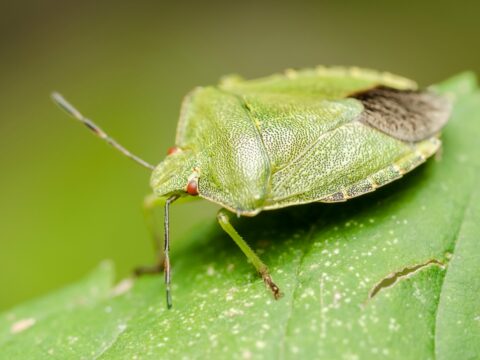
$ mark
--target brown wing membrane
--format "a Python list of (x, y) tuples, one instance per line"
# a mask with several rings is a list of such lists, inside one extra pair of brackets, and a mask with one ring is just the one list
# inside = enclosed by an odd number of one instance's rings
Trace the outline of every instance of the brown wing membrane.
[(427, 91), (402, 90), (386, 87), (377, 87), (372, 89), (352, 95), (351, 97), (358, 99), (363, 103), (365, 109), (361, 116), (360, 121), (369, 125), (391, 136), (404, 141), (413, 142), (423, 140), (439, 132), (448, 120), (451, 109), (451, 104), (446, 98)]

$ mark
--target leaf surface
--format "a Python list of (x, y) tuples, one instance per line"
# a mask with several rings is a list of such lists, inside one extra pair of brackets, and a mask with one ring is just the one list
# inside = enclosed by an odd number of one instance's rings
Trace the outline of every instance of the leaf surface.
[(174, 309), (166, 310), (161, 276), (152, 276), (112, 286), (113, 270), (110, 264), (104, 264), (80, 282), (43, 298), (19, 306), (0, 316), (0, 358), (31, 359), (57, 358), (112, 359), (204, 358), (273, 359), (319, 358), (338, 359), (472, 359), (480, 357), (480, 273), (478, 244), (480, 229), (480, 150), (480, 97), (473, 74), (462, 74), (437, 86), (437, 90), (455, 97), (454, 113), (443, 134), (444, 147), (441, 159), (433, 159), (401, 180), (370, 194), (343, 204), (316, 204), (263, 213), (254, 218), (237, 220), (238, 229), (269, 265), (273, 277), (284, 293), (282, 300), (274, 301), (241, 253), (216, 224), (202, 224), (192, 229), (180, 251), (174, 253)]

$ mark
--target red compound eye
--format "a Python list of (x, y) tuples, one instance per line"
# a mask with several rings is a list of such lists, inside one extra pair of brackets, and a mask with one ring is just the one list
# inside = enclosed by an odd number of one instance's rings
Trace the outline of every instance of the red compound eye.
[(171, 155), (180, 151), (180, 148), (176, 146), (172, 146), (174, 147), (170, 147), (167, 151), (167, 155)]
[(187, 190), (187, 193), (193, 196), (199, 195), (198, 194), (198, 180), (197, 178), (193, 178), (188, 182), (186, 192)]

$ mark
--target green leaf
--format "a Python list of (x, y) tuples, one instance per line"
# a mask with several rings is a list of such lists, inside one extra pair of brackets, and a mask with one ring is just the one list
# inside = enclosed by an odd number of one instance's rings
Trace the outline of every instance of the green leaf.
[(183, 251), (174, 252), (174, 309), (166, 310), (161, 276), (145, 277), (134, 282), (128, 279), (112, 288), (112, 267), (105, 264), (79, 283), (56, 293), (13, 309), (0, 317), (0, 358), (31, 359), (57, 358), (114, 359), (205, 358), (246, 358), (411, 359), (472, 359), (480, 357), (480, 271), (477, 242), (480, 231), (480, 156), (480, 95), (472, 74), (463, 74), (435, 87), (440, 91), (451, 95), (455, 100), (453, 116), (443, 135), (444, 147), (441, 159), (433, 159), (403, 179), (372, 194), (338, 205), (316, 204), (263, 213), (252, 219), (240, 219), (236, 226), (270, 266), (272, 275), (285, 294), (281, 300), (274, 301), (241, 253), (213, 221), (196, 227), (184, 241)]

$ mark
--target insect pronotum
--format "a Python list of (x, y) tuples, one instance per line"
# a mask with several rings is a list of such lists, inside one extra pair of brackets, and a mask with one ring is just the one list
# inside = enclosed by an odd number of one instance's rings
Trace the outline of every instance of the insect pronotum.
[(231, 211), (239, 216), (254, 216), (262, 211), (315, 202), (341, 202), (372, 191), (401, 177), (421, 164), (441, 147), (440, 132), (450, 114), (450, 102), (429, 90), (419, 90), (413, 81), (392, 74), (356, 68), (318, 67), (301, 71), (289, 70), (284, 73), (254, 80), (244, 80), (236, 76), (227, 77), (219, 85), (195, 88), (183, 101), (174, 148), (169, 148), (167, 157), (155, 167), (130, 152), (110, 137), (92, 121), (86, 118), (58, 93), (52, 95), (53, 100), (73, 117), (83, 123), (92, 131), (122, 153), (153, 172), (151, 179), (153, 194), (146, 199), (145, 208), (149, 210), (160, 204), (165, 205), (165, 228), (163, 253), (155, 270), (164, 270), (165, 275), (167, 306), (172, 307), (169, 247), (169, 207), (177, 198), (197, 195), (222, 206), (217, 216), (220, 226), (236, 243), (254, 266), (277, 300), (281, 295), (280, 289), (273, 281), (266, 266), (229, 222)]

